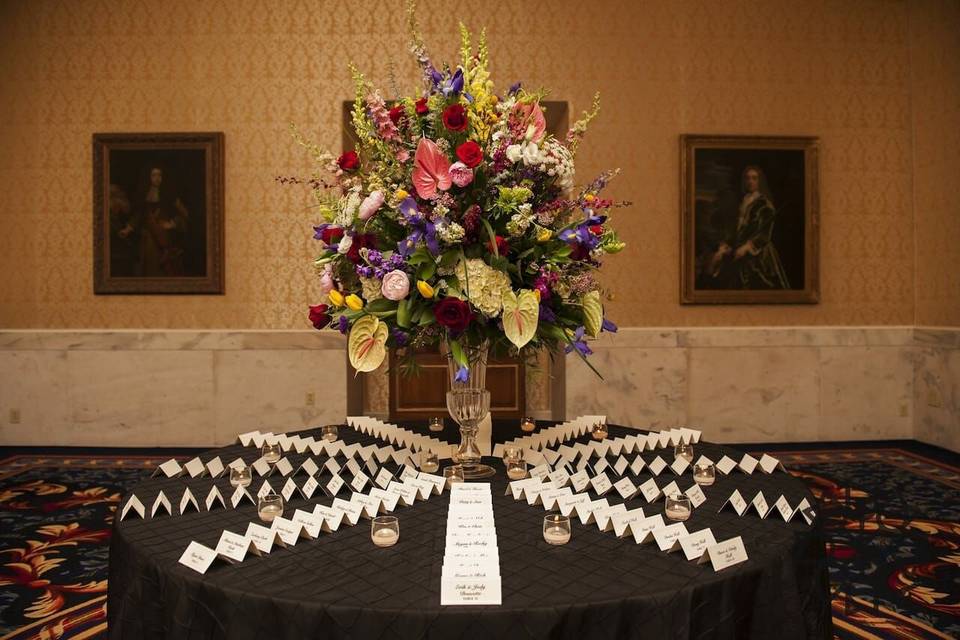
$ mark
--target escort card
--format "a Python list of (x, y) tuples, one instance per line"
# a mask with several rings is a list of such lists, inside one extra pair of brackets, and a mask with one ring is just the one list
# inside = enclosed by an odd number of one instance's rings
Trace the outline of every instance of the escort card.
[(366, 486), (369, 481), (369, 477), (361, 471), (356, 474), (351, 481), (350, 484), (351, 489), (356, 492), (362, 492)]
[(663, 431), (658, 434), (658, 448), (666, 448), (670, 444), (671, 440), (671, 435), (669, 431)]
[(652, 502), (660, 496), (661, 492), (658, 486), (653, 478), (650, 478), (639, 486), (639, 491), (644, 498), (648, 503)]
[(612, 486), (611, 481), (605, 473), (601, 473), (589, 481), (594, 492), (600, 496), (604, 495), (611, 490)]
[(700, 558), (706, 551), (706, 549), (716, 543), (714, 536), (710, 528), (706, 528), (683, 537), (679, 539), (679, 543), (687, 561), (691, 561)]
[(268, 481), (264, 481), (256, 495), (257, 498), (261, 498), (267, 495), (276, 493)]
[(542, 479), (548, 477), (551, 471), (549, 464), (544, 463), (544, 464), (534, 467), (528, 472), (531, 477)]
[(205, 574), (214, 560), (217, 556), (217, 551), (192, 540), (180, 558), (179, 563), (188, 567), (201, 574)]
[(161, 490), (157, 496), (151, 508), (151, 518), (155, 517), (159, 509), (162, 509), (166, 511), (167, 515), (172, 515), (172, 506), (162, 490)]
[(313, 476), (317, 474), (320, 470), (319, 466), (316, 463), (313, 458), (308, 457), (304, 461), (298, 468), (295, 475), (300, 473), (302, 471), (309, 476)]
[(179, 477), (183, 472), (183, 470), (176, 459), (171, 459), (159, 465), (159, 467), (150, 475), (153, 477), (160, 475), (168, 478)]
[(363, 514), (364, 506), (358, 503), (346, 501), (336, 497), (330, 507), (343, 513), (345, 518), (350, 525), (356, 525)]
[(727, 475), (735, 468), (737, 467), (737, 462), (728, 456), (724, 455), (719, 462), (715, 465), (717, 470), (721, 472), (722, 474)]
[(622, 453), (624, 442), (623, 438), (616, 438), (610, 441), (609, 448), (609, 454), (620, 457)]
[(730, 497), (725, 501), (718, 511), (718, 513), (728, 506), (731, 506), (738, 516), (742, 516), (748, 506), (748, 504), (738, 490), (734, 490)]
[(227, 508), (222, 494), (217, 486), (213, 485), (210, 490), (205, 499), (205, 507), (207, 511), (211, 511), (218, 502), (221, 508)]
[(394, 478), (392, 474), (385, 467), (380, 469), (379, 473), (376, 476), (374, 481), (376, 485), (380, 487), (385, 489), (390, 483)]
[(561, 496), (557, 498), (556, 505), (562, 515), (570, 517), (575, 513), (579, 515), (583, 509), (589, 510), (589, 506), (591, 502), (589, 494), (585, 493), (577, 493)]
[(568, 496), (572, 495), (572, 490), (568, 487), (566, 488), (555, 488), (540, 492), (538, 496), (539, 501), (541, 501), (546, 511), (555, 509), (557, 499), (563, 496)]
[(145, 516), (145, 507), (141, 501), (134, 495), (132, 495), (123, 508), (121, 512), (120, 519), (122, 521), (131, 509), (143, 520)]
[(281, 516), (276, 516), (272, 523), (272, 529), (277, 532), (284, 544), (288, 546), (295, 546), (301, 537), (305, 537), (303, 530), (303, 525)]
[(260, 555), (260, 551), (253, 541), (249, 537), (224, 530), (222, 533), (215, 550), (218, 556), (231, 563), (241, 563), (249, 552), (255, 555)]
[(362, 472), (361, 468), (355, 459), (351, 458), (347, 460), (345, 465), (346, 469), (350, 472), (352, 476), (356, 476)]
[(637, 493), (637, 488), (629, 478), (625, 477), (614, 483), (614, 487), (623, 500), (626, 501), (634, 497)]
[(623, 537), (628, 534), (632, 534), (631, 527), (638, 524), (646, 519), (642, 508), (639, 508), (613, 514), (610, 518), (610, 522), (617, 537)]
[(761, 490), (759, 491), (751, 502), (751, 505), (762, 519), (765, 519), (769, 512), (770, 508)]
[(736, 537), (707, 547), (707, 553), (702, 556), (697, 564), (702, 564), (708, 561), (712, 564), (714, 571), (719, 571), (726, 568), (746, 561), (748, 558), (741, 536)]
[(769, 474), (774, 472), (776, 469), (784, 470), (782, 465), (779, 460), (765, 453), (764, 453), (759, 461), (759, 466), (764, 472)]
[(628, 510), (624, 504), (617, 504), (595, 509), (592, 513), (593, 517), (600, 531), (609, 531), (613, 529), (610, 519), (614, 515), (620, 513), (624, 513)]
[(601, 458), (592, 464), (595, 475), (596, 474), (604, 473), (610, 465), (606, 458)]
[(662, 471), (668, 466), (666, 462), (658, 455), (653, 461), (649, 463), (648, 468), (654, 476), (659, 476)]
[(238, 434), (237, 438), (235, 442), (240, 444), (245, 447), (252, 445), (252, 440), (255, 435), (259, 435), (260, 431), (252, 431), (242, 434)]
[(554, 486), (560, 488), (565, 487), (568, 483), (571, 475), (564, 469), (560, 468), (553, 471), (547, 476), (551, 482), (553, 482)]
[(586, 470), (580, 470), (569, 476), (569, 481), (574, 491), (578, 493), (584, 491), (590, 483), (590, 479)]
[(277, 461), (274, 468), (278, 472), (284, 477), (289, 476), (294, 470), (291, 462), (288, 457), (284, 457)]
[(220, 477), (225, 472), (225, 468), (220, 457), (216, 456), (206, 464), (206, 468), (211, 477), (215, 479)]
[(322, 530), (328, 532), (333, 532), (337, 531), (343, 520), (344, 516), (344, 512), (321, 505), (315, 505), (313, 513), (319, 516), (323, 519)]
[(337, 496), (339, 492), (344, 486), (344, 481), (339, 475), (335, 473), (325, 486), (325, 491), (331, 496)]
[(681, 521), (673, 524), (653, 530), (653, 536), (655, 541), (661, 551), (671, 552), (680, 549), (679, 539), (688, 535), (685, 525)]
[(681, 475), (690, 467), (689, 463), (686, 459), (682, 457), (677, 457), (674, 461), (670, 466), (671, 469), (675, 475)]
[(247, 466), (242, 457), (238, 457), (227, 465), (230, 469), (243, 469)]
[(270, 553), (274, 546), (285, 546), (277, 531), (255, 523), (249, 523), (245, 536), (249, 538), (261, 553)]
[(613, 466), (613, 468), (617, 476), (623, 476), (629, 465), (627, 459), (620, 455)]
[(638, 476), (641, 472), (645, 465), (644, 459), (639, 455), (637, 455), (629, 467), (630, 471), (634, 476)]
[(658, 432), (651, 432), (646, 435), (646, 443), (645, 450), (649, 450), (651, 451), (656, 450), (659, 446), (660, 437)]
[(322, 529), (323, 521), (323, 517), (317, 514), (299, 509), (296, 509), (291, 519), (302, 527), (302, 536), (308, 539), (315, 539), (319, 537)]
[(671, 481), (668, 485), (664, 486), (661, 490), (662, 494), (666, 497), (674, 495), (679, 495), (682, 493), (676, 481)]
[(269, 463), (262, 457), (253, 463), (252, 467), (255, 472), (262, 477), (270, 475), (272, 473), (273, 469)]
[(711, 459), (703, 455), (701, 455), (695, 462), (695, 464), (701, 465), (706, 464), (716, 464)]
[(190, 508), (197, 512), (201, 511), (194, 495), (192, 493), (188, 486), (182, 495), (179, 505), (179, 512), (181, 516)]
[(773, 507), (781, 516), (785, 522), (789, 522), (795, 512), (790, 506), (784, 495), (780, 495), (773, 505)]
[(744, 454), (744, 455), (737, 467), (747, 474), (752, 474), (756, 468), (758, 464), (758, 460), (754, 458), (748, 454)]
[(601, 497), (600, 499), (591, 501), (589, 504), (578, 508), (577, 510), (580, 521), (582, 525), (587, 525), (595, 522), (596, 520), (593, 514), (596, 511), (609, 506), (608, 501)]
[(399, 496), (400, 502), (405, 506), (410, 506), (414, 504), (416, 500), (418, 492), (416, 488), (399, 482), (392, 481), (385, 490)]
[(422, 500), (427, 500), (434, 491), (434, 485), (430, 482), (416, 478), (407, 478), (403, 483), (416, 488), (418, 498)]
[(412, 466), (408, 465), (404, 465), (401, 469), (399, 473), (398, 478), (402, 481), (412, 478), (416, 478), (419, 472)]
[(434, 485), (433, 493), (440, 495), (446, 486), (446, 480), (443, 476), (422, 472), (418, 473), (418, 479), (430, 482)]
[(183, 465), (183, 469), (188, 473), (191, 478), (195, 478), (204, 475), (206, 471), (206, 467), (199, 457), (195, 457)]
[(707, 498), (706, 497), (703, 490), (699, 484), (694, 484), (684, 493), (690, 500), (692, 508), (697, 508), (705, 502)]
[(527, 478), (509, 482), (504, 495), (511, 494), (514, 500), (518, 500), (524, 497), (524, 492), (525, 488), (542, 484), (538, 478)]
[(387, 491), (377, 487), (372, 487), (369, 492), (370, 496), (380, 499), (381, 505), (381, 509), (387, 513), (392, 513), (395, 509), (399, 501), (399, 495)]
[(641, 544), (654, 540), (653, 532), (657, 530), (666, 527), (661, 514), (657, 514), (648, 517), (643, 520), (631, 525), (630, 529), (636, 544)]
[(291, 499), (294, 493), (299, 492), (300, 490), (293, 478), (288, 478), (281, 491), (281, 495), (285, 502), (289, 502)]
[(232, 495), (230, 500), (232, 508), (237, 508), (242, 501), (246, 500), (255, 505), (256, 502), (245, 487), (238, 486)]
[(803, 498), (794, 513), (799, 512), (809, 526), (811, 525), (816, 516), (816, 512), (810, 504), (807, 498)]

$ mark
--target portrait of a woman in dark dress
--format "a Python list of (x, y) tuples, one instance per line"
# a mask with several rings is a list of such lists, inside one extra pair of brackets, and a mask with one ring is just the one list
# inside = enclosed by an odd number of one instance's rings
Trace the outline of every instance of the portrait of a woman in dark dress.
[(135, 204), (140, 228), (139, 259), (138, 274), (144, 277), (183, 276), (185, 272), (184, 264), (186, 237), (188, 230), (189, 212), (179, 197), (164, 180), (164, 169), (158, 166), (151, 166), (146, 173)]

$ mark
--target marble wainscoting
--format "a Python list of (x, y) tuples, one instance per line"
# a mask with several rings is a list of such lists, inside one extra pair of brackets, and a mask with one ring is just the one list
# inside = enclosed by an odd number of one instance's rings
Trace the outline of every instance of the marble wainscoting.
[[(294, 429), (343, 419), (346, 409), (346, 360), (342, 336), (300, 331), (0, 331), (0, 443), (7, 445), (138, 446), (204, 446), (228, 443), (237, 433), (257, 428)], [(12, 422), (11, 410), (19, 410), (19, 423)]]
[[(762, 328), (623, 329), (617, 334), (606, 334), (593, 346), (592, 364), (605, 376), (602, 383), (579, 359), (567, 358), (567, 416), (597, 412), (620, 424), (659, 427), (685, 423), (703, 428), (709, 439), (722, 442), (824, 441), (915, 438), (917, 350), (913, 327), (792, 327)], [(940, 385), (952, 379), (954, 399), (957, 395), (957, 363), (951, 371), (946, 359), (941, 359)], [(939, 416), (943, 431), (957, 432), (957, 414)]]
[(915, 437), (919, 440), (960, 452), (960, 328), (916, 328), (915, 335), (917, 364), (914, 381), (914, 400), (917, 411), (915, 426)]

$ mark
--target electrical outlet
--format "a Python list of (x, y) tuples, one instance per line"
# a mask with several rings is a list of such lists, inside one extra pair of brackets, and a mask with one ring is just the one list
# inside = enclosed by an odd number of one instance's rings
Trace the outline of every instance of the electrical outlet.
[(9, 420), (10, 424), (20, 424), (21, 420), (21, 411), (17, 408), (12, 408), (9, 412)]
[(934, 388), (929, 388), (927, 394), (927, 405), (930, 407), (938, 408), (942, 406), (942, 399), (939, 390)]
[(315, 406), (316, 402), (316, 396), (315, 392), (307, 392), (305, 398), (305, 406)]

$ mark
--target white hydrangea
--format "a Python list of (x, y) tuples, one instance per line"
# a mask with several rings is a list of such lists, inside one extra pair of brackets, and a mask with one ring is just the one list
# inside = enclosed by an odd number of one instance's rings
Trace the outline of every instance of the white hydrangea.
[(456, 275), (460, 284), (461, 290), (470, 302), (486, 316), (490, 318), (497, 317), (502, 312), (502, 300), (504, 295), (511, 290), (510, 277), (505, 273), (490, 267), (481, 259), (475, 258), (459, 262), (456, 269)]
[[(530, 210), (530, 205), (526, 203), (520, 207), (521, 212), (512, 215), (506, 226), (508, 233), (512, 236), (519, 236), (525, 233), (532, 221), (532, 217), (529, 212)], [(524, 208), (526, 208), (526, 212), (524, 214)]]
[(445, 221), (436, 225), (436, 230), (437, 234), (442, 241), (449, 244), (456, 244), (462, 242), (465, 236), (465, 230), (461, 225), (455, 222), (449, 222)]
[(367, 302), (371, 302), (382, 297), (381, 282), (378, 278), (373, 277), (369, 278), (365, 278), (361, 277), (360, 279), (362, 286), (362, 296)]

